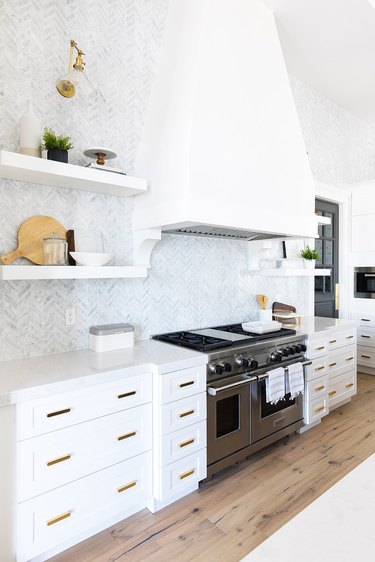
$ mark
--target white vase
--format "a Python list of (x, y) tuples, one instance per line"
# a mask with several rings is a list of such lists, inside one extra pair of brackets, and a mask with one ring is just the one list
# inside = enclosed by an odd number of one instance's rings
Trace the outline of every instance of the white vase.
[(310, 260), (304, 259), (304, 267), (308, 269), (313, 269), (315, 268), (315, 264), (316, 260)]
[(41, 157), (41, 123), (40, 121), (33, 112), (32, 103), (29, 101), (25, 112), (21, 118), (19, 124), (19, 153), (39, 157)]

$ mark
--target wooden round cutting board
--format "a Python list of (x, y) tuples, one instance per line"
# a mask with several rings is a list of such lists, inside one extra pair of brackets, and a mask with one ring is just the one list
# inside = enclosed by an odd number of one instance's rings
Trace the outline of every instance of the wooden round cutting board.
[(56, 235), (60, 238), (66, 239), (66, 229), (62, 224), (52, 217), (46, 216), (33, 216), (22, 223), (18, 233), (18, 246), (16, 250), (7, 254), (2, 255), (0, 258), (4, 264), (8, 264), (20, 257), (24, 257), (36, 264), (43, 265), (43, 239)]

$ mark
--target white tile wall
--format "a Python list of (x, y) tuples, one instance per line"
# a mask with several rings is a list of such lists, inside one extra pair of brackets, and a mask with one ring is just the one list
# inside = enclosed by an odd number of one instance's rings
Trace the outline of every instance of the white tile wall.
[[(120, 154), (117, 163), (131, 171), (144, 119), (168, 0), (79, 0), (0, 0), (0, 121), (0, 146), (8, 150), (17, 150), (17, 124), (29, 98), (34, 101), (36, 112), (45, 124), (54, 128), (60, 133), (72, 135), (75, 146), (70, 157), (72, 163), (83, 163), (82, 151), (86, 146), (101, 143), (114, 148)], [(200, 327), (256, 317), (255, 293), (267, 293), (271, 301), (280, 300), (295, 305), (302, 314), (306, 311), (307, 279), (265, 279), (247, 271), (248, 243), (167, 235), (155, 246), (149, 278), (142, 280), (104, 280), (0, 282), (0, 358), (5, 359), (86, 347), (88, 327), (93, 324), (123, 321), (135, 323), (137, 337), (145, 338), (154, 333), (177, 329)], [(18, 225), (32, 214), (51, 214), (69, 228), (95, 228), (104, 234), (106, 249), (116, 252), (117, 263), (131, 263), (132, 248), (131, 231), (132, 201), (74, 191), (0, 180), (0, 253), (15, 248)], [(292, 83), (316, 179), (335, 182), (361, 180), (368, 166), (367, 128), (303, 85)], [(66, 70), (69, 38), (74, 38), (87, 54), (87, 72), (92, 81), (100, 85), (106, 102), (94, 94), (64, 101), (55, 91), (55, 80)], [(65, 308), (76, 307), (76, 326), (65, 327)], [(341, 162), (341, 153), (354, 154), (350, 161)], [(331, 121), (329, 132), (324, 125), (328, 117)], [(314, 127), (311, 122), (313, 110)]]

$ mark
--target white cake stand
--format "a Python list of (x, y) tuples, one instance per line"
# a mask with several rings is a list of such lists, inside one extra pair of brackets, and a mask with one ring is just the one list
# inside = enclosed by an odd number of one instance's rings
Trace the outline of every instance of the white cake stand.
[(103, 147), (90, 147), (85, 149), (83, 153), (86, 156), (93, 159), (96, 159), (96, 163), (99, 165), (105, 165), (105, 160), (109, 160), (117, 157), (117, 154), (113, 151), (107, 148)]

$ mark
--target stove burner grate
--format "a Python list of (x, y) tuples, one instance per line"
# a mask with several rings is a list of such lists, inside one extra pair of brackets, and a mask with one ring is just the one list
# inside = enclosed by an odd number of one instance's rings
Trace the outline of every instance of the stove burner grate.
[(205, 352), (224, 347), (228, 347), (228, 341), (222, 339), (209, 336), (205, 336), (182, 331), (183, 332), (174, 332), (153, 336), (153, 339), (186, 347)]

